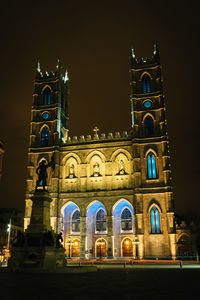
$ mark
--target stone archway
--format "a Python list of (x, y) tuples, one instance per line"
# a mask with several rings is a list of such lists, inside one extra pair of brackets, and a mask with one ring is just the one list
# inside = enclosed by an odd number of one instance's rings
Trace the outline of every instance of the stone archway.
[(72, 244), (71, 255), (73, 257), (80, 257), (80, 240), (78, 239), (74, 239)]
[(124, 240), (123, 238), (122, 245), (122, 256), (125, 257), (132, 257), (133, 255), (133, 246), (132, 242), (130, 238), (125, 238)]
[(193, 250), (192, 244), (191, 237), (185, 234), (183, 234), (179, 239), (177, 243), (177, 254), (178, 258), (183, 259), (192, 259), (194, 255)]
[(98, 239), (96, 242), (96, 257), (106, 257), (107, 255), (107, 245), (105, 239), (101, 238), (102, 239)]

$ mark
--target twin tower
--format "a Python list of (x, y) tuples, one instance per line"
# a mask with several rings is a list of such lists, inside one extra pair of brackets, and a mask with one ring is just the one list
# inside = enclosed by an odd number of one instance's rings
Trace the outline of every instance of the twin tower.
[(159, 51), (155, 45), (152, 57), (137, 59), (132, 50), (130, 71), (131, 77), (131, 104), (132, 126), (130, 132), (98, 134), (97, 129), (92, 136), (69, 137), (68, 126), (69, 113), (68, 108), (68, 77), (67, 73), (63, 75), (61, 62), (59, 60), (55, 72), (47, 73), (42, 73), (38, 63), (34, 85), (33, 104), (31, 113), (30, 136), (30, 146), (28, 152), (28, 164), (25, 221), (25, 230), (29, 224), (32, 207), (31, 197), (33, 196), (37, 179), (36, 170), (42, 160), (49, 162), (54, 152), (56, 165), (53, 173), (49, 168), (49, 177), (48, 188), (52, 201), (50, 210), (51, 226), (57, 233), (62, 232), (64, 239), (63, 243), (68, 257), (78, 257), (85, 258), (100, 257), (110, 258), (123, 257), (140, 258), (168, 256), (174, 259), (177, 254), (177, 242), (182, 234), (176, 232), (174, 217), (169, 150), (169, 143), (166, 129), (165, 104), (162, 86), (162, 80), (159, 56)]

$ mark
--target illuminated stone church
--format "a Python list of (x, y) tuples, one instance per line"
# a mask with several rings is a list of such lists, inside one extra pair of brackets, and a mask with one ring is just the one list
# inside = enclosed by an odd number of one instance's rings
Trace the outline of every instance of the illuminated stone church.
[(80, 137), (70, 137), (68, 133), (68, 74), (63, 75), (61, 62), (59, 61), (55, 72), (47, 73), (42, 73), (38, 64), (34, 85), (33, 104), (31, 114), (30, 137), (30, 146), (28, 152), (28, 167), (25, 216), (25, 230), (30, 223), (32, 205), (32, 198), (35, 188), (37, 179), (36, 170), (41, 160), (50, 161), (53, 153), (55, 153), (56, 166), (54, 171), (48, 168), (49, 176), (48, 188), (52, 201), (50, 211), (52, 228), (58, 233), (63, 232), (63, 243), (68, 257), (92, 258), (101, 256), (106, 258), (129, 257), (142, 259), (149, 257), (161, 257), (166, 256), (176, 258), (178, 237), (174, 220), (173, 197), (171, 182), (171, 175), (169, 145), (166, 127), (165, 108), (165, 100), (163, 92), (161, 70), (158, 50), (156, 45), (152, 57), (137, 59), (132, 49), (130, 70), (131, 78), (131, 107), (132, 123), (129, 132), (98, 134), (98, 129), (94, 128), (94, 134)]

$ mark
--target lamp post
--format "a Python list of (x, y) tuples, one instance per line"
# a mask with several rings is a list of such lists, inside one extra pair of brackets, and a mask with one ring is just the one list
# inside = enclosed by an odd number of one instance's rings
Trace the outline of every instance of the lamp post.
[(6, 265), (8, 265), (8, 257), (10, 245), (10, 240), (11, 226), (11, 217), (7, 228), (8, 235), (7, 248), (6, 261)]
[(100, 246), (100, 258), (99, 256), (100, 260), (102, 256), (101, 255), (101, 246), (105, 245), (104, 244), (104, 241), (103, 240), (99, 240), (96, 242), (97, 246)]
[(73, 243), (70, 237), (69, 236), (67, 243), (66, 241), (66, 246), (70, 247), (68, 249), (68, 259), (72, 258), (71, 257), (71, 245), (73, 245)]

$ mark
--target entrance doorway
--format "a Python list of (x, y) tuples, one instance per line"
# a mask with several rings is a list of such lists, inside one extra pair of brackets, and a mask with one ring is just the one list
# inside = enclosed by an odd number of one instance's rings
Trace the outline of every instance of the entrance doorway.
[(122, 242), (122, 256), (128, 257), (132, 257), (133, 255), (133, 245), (131, 239), (127, 238), (125, 238)]
[(71, 252), (71, 256), (74, 257), (80, 257), (80, 241), (78, 239), (74, 239), (76, 240), (73, 240)]
[(103, 239), (98, 239), (96, 242), (96, 256), (99, 257), (105, 257), (107, 256), (107, 252), (106, 241)]

